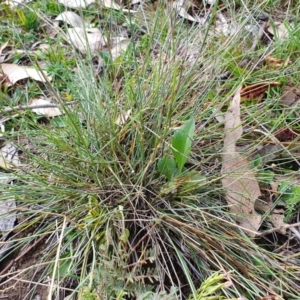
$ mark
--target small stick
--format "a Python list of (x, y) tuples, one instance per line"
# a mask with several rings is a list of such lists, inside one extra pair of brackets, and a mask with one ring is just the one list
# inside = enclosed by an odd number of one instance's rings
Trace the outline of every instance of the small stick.
[(283, 229), (293, 229), (295, 227), (300, 226), (300, 222), (292, 224), (286, 224), (270, 229), (259, 233), (259, 232), (255, 233), (257, 234), (255, 235), (259, 237), (267, 235), (274, 232), (279, 231)]
[[(12, 107), (7, 107), (3, 109), (4, 112), (9, 113), (16, 111), (18, 111), (30, 109), (48, 108), (55, 108), (59, 107), (58, 105), (53, 103), (48, 103), (50, 104), (32, 105), (21, 105), (17, 106), (10, 108)], [(71, 101), (63, 104), (67, 106), (77, 103), (75, 101)]]
[[(25, 110), (30, 109), (49, 108), (54, 108), (59, 107), (58, 105), (53, 103), (48, 103), (50, 104), (36, 105), (23, 105), (12, 107), (13, 108), (7, 107), (2, 110), (3, 111), (6, 113), (9, 113), (17, 111)], [(4, 117), (0, 119), (0, 125), (10, 120), (11, 118), (16, 117), (20, 114), (15, 114), (15, 115), (8, 117)], [(71, 105), (75, 104), (75, 101), (71, 101), (73, 102), (68, 102), (63, 105)]]

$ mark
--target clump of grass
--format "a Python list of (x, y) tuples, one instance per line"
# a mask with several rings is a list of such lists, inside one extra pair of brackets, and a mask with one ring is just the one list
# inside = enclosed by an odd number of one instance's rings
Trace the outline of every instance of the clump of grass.
[[(215, 111), (226, 104), (229, 97), (240, 82), (256, 76), (255, 69), (248, 69), (246, 79), (242, 72), (225, 83), (215, 77), (226, 69), (238, 69), (237, 61), (243, 59), (241, 52), (232, 51), (243, 42), (242, 29), (222, 44), (209, 37), (200, 54), (194, 51), (199, 45), (199, 28), (189, 26), (168, 11), (158, 9), (147, 25), (147, 32), (141, 41), (133, 41), (127, 52), (122, 55), (116, 65), (106, 66), (101, 75), (96, 75), (91, 62), (87, 63), (78, 55), (74, 55), (77, 67), (72, 76), (66, 74), (65, 88), (77, 104), (72, 109), (65, 107), (63, 116), (55, 120), (35, 120), (30, 114), (26, 119), (26, 126), (17, 134), (22, 138), (19, 146), (23, 153), (24, 168), (17, 173), (18, 179), (13, 186), (2, 186), (3, 192), (16, 199), (22, 219), (16, 227), (15, 249), (23, 249), (43, 237), (46, 242), (41, 259), (40, 279), (50, 276), (50, 295), (77, 297), (82, 299), (129, 299), (152, 293), (168, 293), (171, 299), (199, 299), (201, 283), (215, 271), (233, 272), (230, 277), (233, 287), (228, 289), (221, 287), (220, 299), (244, 297), (252, 299), (271, 293), (285, 294), (294, 297), (299, 294), (295, 283), (298, 279), (293, 266), (282, 264), (279, 256), (261, 247), (235, 224), (227, 209), (220, 183), (223, 125), (214, 121)], [(196, 120), (190, 155), (184, 168), (201, 176), (196, 178), (188, 172), (182, 172), (168, 180), (158, 170), (157, 163), (172, 153), (172, 139), (174, 129), (192, 117)], [(244, 122), (258, 126), (266, 117), (259, 104), (242, 108)], [(124, 124), (116, 124), (120, 113), (131, 110), (129, 118)], [(60, 89), (54, 85), (47, 92), (60, 97)], [(23, 236), (30, 228), (31, 236)], [(250, 153), (256, 142), (251, 141)], [(274, 104), (270, 98), (268, 104), (271, 108)], [(280, 76), (270, 72), (270, 76)]]

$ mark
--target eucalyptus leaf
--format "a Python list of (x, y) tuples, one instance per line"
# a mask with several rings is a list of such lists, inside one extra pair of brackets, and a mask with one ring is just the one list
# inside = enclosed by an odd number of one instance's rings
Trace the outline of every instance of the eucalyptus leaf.
[(195, 123), (194, 118), (191, 118), (185, 122), (180, 129), (177, 130), (174, 134), (172, 138), (172, 152), (175, 158), (178, 168), (180, 174), (184, 165), (187, 161), (190, 154), (195, 128)]

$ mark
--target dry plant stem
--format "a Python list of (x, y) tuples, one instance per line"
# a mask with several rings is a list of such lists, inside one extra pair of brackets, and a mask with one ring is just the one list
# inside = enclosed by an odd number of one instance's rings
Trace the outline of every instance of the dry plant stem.
[[(42, 263), (35, 264), (24, 269), (19, 270), (10, 272), (9, 275), (12, 276), (14, 275), (15, 277), (22, 274), (23, 273), (32, 269), (36, 269), (38, 267), (49, 265), (55, 263), (55, 260), (49, 260), (49, 261)], [(67, 260), (74, 259), (78, 258), (78, 256), (69, 256), (71, 257), (62, 258), (61, 257), (60, 262), (63, 262)], [(7, 277), (7, 274), (5, 274), (0, 276), (0, 281), (6, 277)], [(14, 280), (20, 280), (13, 277), (10, 277), (6, 282), (13, 279)]]
[[(50, 104), (36, 105), (29, 105), (17, 106), (10, 108), (4, 108), (4, 110), (2, 110), (6, 113), (9, 113), (17, 111), (28, 110), (44, 108), (54, 108), (61, 107), (53, 103), (48, 103)], [(0, 119), (0, 124), (8, 121), (12, 118), (16, 117), (20, 114), (15, 114), (12, 116), (8, 117), (4, 117)], [(64, 106), (68, 106), (76, 104), (76, 103), (77, 102), (74, 101), (70, 102), (64, 103)]]
[(226, 254), (222, 246), (215, 241), (210, 237), (204, 233), (197, 229), (182, 222), (168, 216), (163, 216), (162, 219), (167, 221), (168, 224), (172, 224), (177, 228), (185, 229), (189, 231), (190, 232), (192, 232), (199, 237), (204, 241), (207, 241), (207, 244), (210, 245), (217, 250), (219, 254), (223, 256), (225, 260), (233, 264), (238, 270), (242, 272), (245, 277), (248, 278), (250, 277), (247, 268), (241, 263)]
[(59, 242), (57, 249), (55, 262), (53, 270), (52, 278), (51, 279), (51, 283), (49, 287), (49, 291), (47, 299), (50, 300), (52, 299), (52, 295), (54, 291), (54, 288), (56, 288), (55, 283), (56, 272), (58, 268), (58, 264), (61, 250), (63, 238), (64, 238), (64, 233), (66, 225), (66, 219), (65, 217), (62, 225), (60, 237)]
[[(49, 287), (49, 284), (45, 283), (35, 282), (28, 280), (16, 278), (11, 278), (8, 280), (13, 280), (26, 283), (31, 284), (42, 286)], [(62, 287), (60, 285), (59, 289), (62, 290), (67, 291), (74, 292), (74, 289), (73, 289)], [(1, 292), (5, 292), (7, 290), (11, 289), (11, 287), (9, 287), (3, 290), (1, 290)], [(1, 296), (0, 298), (1, 300)], [(7, 299), (9, 299), (8, 297)]]
[[(4, 112), (8, 113), (16, 111), (27, 110), (27, 109), (32, 110), (30, 109), (48, 108), (55, 108), (59, 107), (58, 105), (53, 103), (48, 103), (50, 104), (36, 105), (23, 105), (17, 106), (10, 108), (11, 107), (4, 108)], [(71, 101), (73, 102), (68, 102), (63, 104), (63, 105), (68, 106), (72, 105), (76, 103), (75, 101)]]
[(271, 229), (260, 233), (258, 232), (257, 231), (256, 236), (260, 237), (263, 236), (267, 235), (274, 232), (279, 231), (283, 229), (290, 229), (295, 227), (300, 226), (300, 222), (292, 224), (287, 224), (277, 227)]
[(219, 220), (230, 225), (250, 232), (255, 234), (255, 235), (259, 237), (267, 235), (274, 232), (279, 231), (283, 229), (291, 229), (295, 227), (300, 226), (300, 222), (299, 222), (292, 224), (287, 224), (270, 229), (262, 232), (258, 232), (252, 231), (246, 228), (244, 228), (238, 225), (228, 221), (224, 219), (222, 219), (209, 213), (206, 212), (202, 212), (212, 218), (218, 219)]

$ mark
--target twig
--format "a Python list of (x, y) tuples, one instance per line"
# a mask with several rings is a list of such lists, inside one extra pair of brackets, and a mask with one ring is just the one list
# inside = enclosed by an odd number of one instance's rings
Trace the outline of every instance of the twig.
[[(13, 280), (26, 283), (33, 284), (36, 286), (48, 287), (49, 289), (49, 284), (47, 283), (34, 282), (32, 281), (19, 278), (11, 278), (8, 280)], [(65, 291), (74, 292), (74, 289), (72, 289), (64, 287), (58, 286), (59, 290)], [(1, 290), (1, 292), (5, 292), (5, 291), (10, 289), (10, 287), (7, 288), (3, 290)], [(1, 300), (1, 296), (0, 298)]]
[[(13, 107), (7, 107), (3, 109), (4, 112), (9, 113), (16, 111), (26, 110), (29, 109), (29, 110), (43, 108), (55, 108), (59, 107), (59, 105), (52, 103), (48, 103), (50, 104), (34, 105), (21, 105)], [(72, 105), (76, 103), (75, 101), (71, 101), (63, 104), (67, 106)]]
[(263, 236), (267, 235), (274, 232), (288, 229), (291, 229), (295, 227), (300, 226), (300, 222), (292, 224), (285, 224), (268, 230), (261, 232), (256, 233), (256, 236), (260, 237)]
[[(8, 274), (1, 275), (0, 277), (0, 281), (9, 275), (10, 276), (8, 280), (4, 282), (1, 282), (2, 285), (12, 279), (16, 280), (20, 280), (16, 278), (17, 276), (32, 270), (32, 269), (36, 269), (40, 267), (50, 265), (56, 262), (54, 261), (56, 260), (50, 260), (45, 262), (35, 264), (25, 268), (12, 271)], [(76, 256), (70, 256), (63, 258), (60, 259), (60, 262), (64, 262), (71, 259), (75, 259), (78, 258), (78, 255), (74, 255)], [(14, 277), (11, 277), (12, 276)]]
[[(55, 108), (59, 107), (58, 105), (53, 103), (48, 103), (50, 104), (36, 105), (23, 105), (12, 107), (13, 108), (7, 107), (2, 110), (2, 111), (6, 113), (10, 113), (12, 112), (30, 109), (49, 108)], [(0, 119), (0, 125), (8, 121), (14, 117), (16, 117), (20, 114), (15, 114), (15, 115), (7, 117), (4, 117)], [(73, 101), (71, 102), (64, 103), (65, 106), (73, 105), (77, 102)]]

